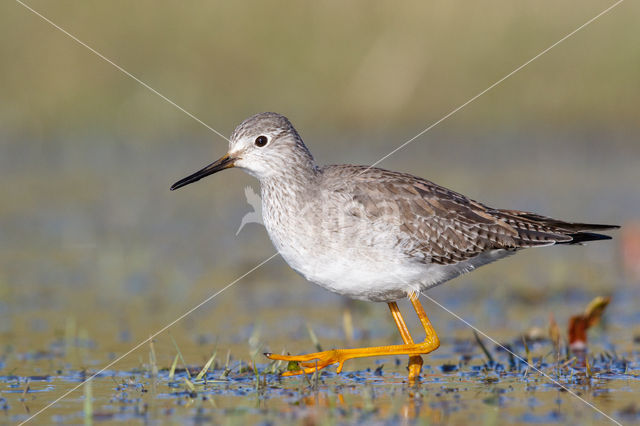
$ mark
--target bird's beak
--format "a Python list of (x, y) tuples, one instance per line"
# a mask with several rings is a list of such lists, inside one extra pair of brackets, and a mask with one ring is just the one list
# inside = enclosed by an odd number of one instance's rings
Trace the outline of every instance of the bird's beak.
[(232, 157), (228, 154), (227, 154), (216, 161), (191, 175), (184, 178), (178, 181), (171, 186), (170, 190), (175, 190), (192, 183), (196, 182), (205, 177), (213, 174), (222, 170), (229, 168), (234, 167), (235, 158)]

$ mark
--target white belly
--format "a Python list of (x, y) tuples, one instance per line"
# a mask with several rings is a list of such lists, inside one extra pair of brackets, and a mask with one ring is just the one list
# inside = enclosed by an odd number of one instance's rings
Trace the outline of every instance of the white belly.
[(288, 264), (308, 280), (336, 293), (357, 299), (373, 301), (389, 301), (404, 298), (410, 292), (412, 287), (409, 283), (414, 283), (422, 275), (423, 265), (405, 265), (395, 262), (391, 258), (376, 260), (358, 254), (356, 250), (345, 250), (339, 254), (335, 253), (307, 252), (307, 250), (297, 250), (291, 247), (282, 247), (280, 253)]

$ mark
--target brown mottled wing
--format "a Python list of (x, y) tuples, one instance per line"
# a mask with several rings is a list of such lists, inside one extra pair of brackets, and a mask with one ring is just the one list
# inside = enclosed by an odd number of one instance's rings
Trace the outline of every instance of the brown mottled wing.
[(586, 228), (577, 224), (570, 224), (526, 212), (493, 209), (434, 183), (411, 175), (393, 172), (381, 169), (356, 166), (328, 166), (324, 171), (333, 190), (347, 194), (360, 206), (359, 211), (370, 220), (385, 220), (399, 227), (397, 245), (410, 256), (425, 262), (441, 264), (452, 264), (472, 258), (483, 252), (496, 249), (514, 250), (520, 248), (572, 242), (573, 238), (571, 234)]

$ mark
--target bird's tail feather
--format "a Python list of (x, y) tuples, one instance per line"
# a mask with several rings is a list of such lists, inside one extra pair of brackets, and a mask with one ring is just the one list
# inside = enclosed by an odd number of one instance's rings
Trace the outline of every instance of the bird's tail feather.
[(544, 245), (551, 241), (555, 241), (556, 244), (578, 244), (589, 241), (604, 240), (610, 240), (610, 236), (590, 231), (603, 231), (621, 228), (617, 225), (580, 223), (567, 222), (528, 212), (513, 210), (498, 210), (500, 216), (504, 218), (510, 219), (510, 223), (517, 229), (521, 236), (528, 240), (528, 244), (535, 245)]
[[(573, 239), (570, 241), (562, 242), (558, 242), (558, 244), (567, 244), (571, 245), (576, 244), (580, 244), (584, 242), (590, 241), (605, 240), (609, 240), (613, 238), (608, 235), (601, 234), (589, 232), (578, 232), (567, 235)], [(610, 227), (605, 229), (611, 229)]]

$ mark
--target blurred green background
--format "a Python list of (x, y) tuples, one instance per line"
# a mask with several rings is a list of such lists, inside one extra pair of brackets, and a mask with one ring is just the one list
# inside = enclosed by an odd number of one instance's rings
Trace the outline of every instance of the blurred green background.
[[(242, 189), (259, 184), (239, 171), (229, 171), (172, 194), (168, 186), (223, 154), (228, 143), (17, 3), (0, 4), (0, 278), (0, 341), (10, 354), (46, 352), (52, 340), (77, 332), (93, 342), (91, 353), (77, 363), (96, 367), (133, 345), (274, 253), (263, 227), (251, 223), (236, 237), (242, 216), (250, 210)], [(249, 114), (272, 110), (289, 116), (320, 163), (371, 164), (612, 4), (605, 1), (548, 1), (314, 2), (29, 1), (29, 5), (226, 136)], [(640, 121), (640, 4), (628, 0), (392, 156), (379, 166), (417, 174), (496, 207), (526, 209), (565, 219), (622, 224), (633, 230), (640, 219)], [(613, 294), (614, 327), (610, 341), (624, 342), (637, 330), (638, 312), (628, 295), (638, 296), (634, 257), (625, 256), (621, 233), (613, 241), (581, 247), (535, 250), (490, 266), (433, 291), (432, 296), (495, 335), (511, 335), (536, 324), (544, 326), (551, 310), (561, 323), (595, 294)], [(311, 349), (304, 323), (311, 322), (327, 347), (346, 345), (340, 316), (344, 309), (353, 309), (357, 337), (389, 342), (398, 340), (385, 305), (350, 304), (306, 282), (276, 258), (177, 325), (172, 333), (185, 354), (200, 362), (207, 353), (201, 346), (216, 343), (247, 355), (247, 342), (260, 324), (262, 346), (278, 351), (284, 346), (293, 353)], [(430, 305), (435, 328), (468, 336), (470, 331), (446, 313)], [(159, 362), (165, 366), (173, 359), (172, 342), (159, 338)], [(10, 357), (15, 372), (31, 373), (35, 366)], [(141, 364), (134, 355), (117, 366), (126, 369)]]

